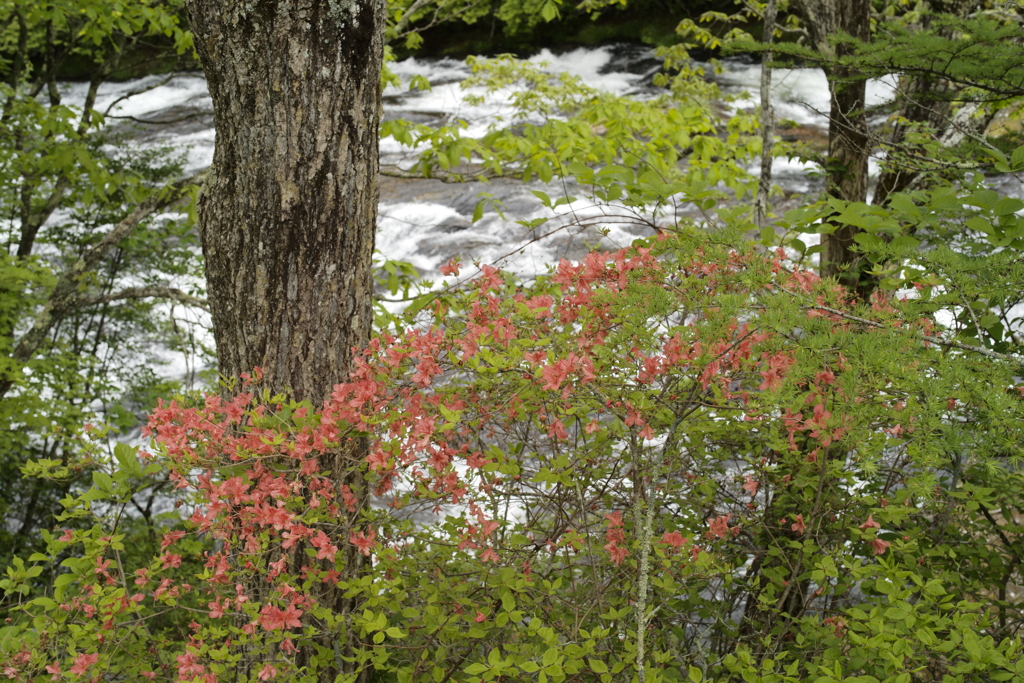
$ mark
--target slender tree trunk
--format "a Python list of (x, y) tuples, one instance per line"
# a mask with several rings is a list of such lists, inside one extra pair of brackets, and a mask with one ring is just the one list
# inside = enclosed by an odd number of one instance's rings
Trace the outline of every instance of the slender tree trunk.
[(755, 219), (759, 228), (764, 228), (767, 223), (772, 172), (774, 133), (775, 133), (774, 114), (771, 99), (771, 81), (772, 71), (770, 65), (772, 54), (770, 47), (773, 43), (777, 11), (776, 0), (768, 0), (765, 8), (762, 41), (770, 46), (762, 54), (762, 70), (760, 84), (762, 140), (761, 165), (759, 183), (755, 201)]
[[(825, 69), (831, 97), (830, 107), (829, 142), (826, 164), (826, 192), (831, 196), (850, 202), (865, 202), (867, 195), (869, 141), (865, 110), (865, 80), (849, 69), (841, 67), (834, 63)], [(834, 44), (835, 37), (841, 33), (866, 41), (870, 36), (870, 0), (799, 0), (798, 4), (814, 48), (829, 60), (845, 56), (848, 48)], [(822, 277), (836, 276), (846, 285), (863, 295), (865, 288), (861, 286), (858, 254), (853, 250), (855, 234), (860, 230), (854, 226), (839, 224), (833, 233), (822, 237), (821, 272)]]
[[(865, 82), (843, 80), (853, 75), (837, 68), (828, 73), (831, 98), (828, 153), (826, 163), (826, 188), (829, 195), (850, 202), (865, 202), (867, 197), (869, 141), (864, 109), (865, 95)], [(860, 281), (860, 255), (854, 251), (855, 237), (861, 229), (847, 224), (837, 224), (834, 233), (823, 236), (821, 277), (836, 277), (848, 287), (861, 292), (864, 288)]]
[(913, 124), (926, 124), (938, 133), (948, 127), (951, 102), (936, 99), (937, 95), (950, 91), (950, 83), (946, 79), (918, 76), (909, 76), (899, 79), (898, 96), (901, 100), (897, 120), (887, 141), (889, 160), (879, 176), (872, 200), (874, 204), (885, 205), (892, 194), (905, 190), (920, 174), (921, 163), (901, 163), (898, 157), (901, 152), (923, 153), (920, 148), (908, 148), (907, 134), (913, 129)]
[[(221, 373), (230, 378), (261, 366), (266, 387), (318, 405), (349, 372), (353, 350), (368, 343), (372, 324), (372, 258), (379, 195), (378, 130), (381, 114), (380, 74), (384, 50), (385, 0), (187, 0), (186, 9), (213, 100), (217, 138), (213, 166), (197, 205), (206, 267), (208, 294)], [(357, 646), (347, 618), (359, 606), (332, 585), (317, 589), (316, 599), (339, 616), (337, 627), (323, 631), (297, 661), (301, 668), (319, 658), (317, 680), (333, 682), (339, 673), (354, 680), (361, 667), (345, 660)], [(356, 441), (321, 459), (321, 467), (332, 470), (337, 487), (347, 483), (357, 495), (366, 495), (357, 464), (366, 445)], [(348, 562), (343, 580), (359, 575), (363, 559), (348, 542), (347, 528), (337, 535)], [(248, 676), (248, 663), (237, 673)]]

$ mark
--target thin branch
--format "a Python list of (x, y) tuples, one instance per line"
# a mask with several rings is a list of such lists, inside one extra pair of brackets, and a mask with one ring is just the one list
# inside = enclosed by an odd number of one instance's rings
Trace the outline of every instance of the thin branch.
[(167, 77), (155, 84), (136, 90), (131, 91), (116, 99), (106, 108), (103, 114), (104, 118), (108, 116), (115, 106), (124, 101), (134, 96), (153, 90), (166, 84), (179, 74), (171, 73)]
[[(1011, 363), (1024, 367), (1024, 359), (1013, 355), (996, 352), (980, 346), (965, 344), (935, 336), (917, 332), (910, 332), (914, 336), (923, 341), (947, 347), (979, 354), (992, 359)], [(804, 306), (805, 309), (811, 309), (820, 310), (847, 320), (880, 329), (891, 329), (885, 325), (865, 318), (852, 315), (833, 308), (817, 304), (809, 304)], [(782, 291), (792, 294), (789, 290), (782, 288)]]
[(430, 175), (411, 171), (404, 170), (397, 166), (380, 166), (379, 174), (383, 176), (405, 179), (428, 180), (433, 179), (448, 183), (460, 183), (469, 182), (483, 178), (493, 178), (500, 177), (490, 172), (476, 173), (465, 173), (463, 174), (437, 169), (432, 170)]
[[(181, 201), (193, 186), (200, 183), (206, 172), (183, 178), (155, 192), (141, 203), (77, 261), (69, 266), (60, 276), (46, 303), (36, 316), (32, 326), (18, 342), (10, 357), (16, 366), (29, 361), (45, 340), (50, 330), (73, 310), (81, 299), (77, 295), (80, 280), (100, 263), (115, 246), (132, 233), (141, 221), (160, 210)], [(11, 375), (0, 378), (0, 398), (6, 395), (15, 382)]]
[(401, 19), (397, 21), (392, 29), (394, 33), (394, 38), (400, 38), (411, 20), (413, 15), (433, 0), (416, 0), (402, 15)]
[(209, 312), (208, 302), (204, 299), (192, 296), (177, 288), (161, 286), (149, 286), (147, 287), (133, 287), (114, 292), (99, 295), (82, 297), (77, 300), (76, 304), (83, 307), (109, 303), (116, 301), (152, 298), (159, 298), (173, 300), (183, 304), (200, 308)]
[(106, 115), (104, 118), (118, 120), (127, 120), (142, 124), (151, 125), (165, 125), (177, 123), (202, 116), (213, 116), (213, 111), (199, 111), (176, 118), (164, 120), (151, 120), (143, 119), (128, 115)]

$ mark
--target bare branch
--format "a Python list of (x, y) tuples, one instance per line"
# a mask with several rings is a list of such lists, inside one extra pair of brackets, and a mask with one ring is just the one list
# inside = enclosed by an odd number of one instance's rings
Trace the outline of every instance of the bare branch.
[(123, 120), (127, 120), (142, 124), (151, 125), (165, 125), (177, 123), (199, 117), (206, 116), (212, 116), (214, 112), (210, 111), (199, 111), (184, 115), (176, 118), (163, 120), (149, 119), (143, 119), (128, 115), (106, 115), (106, 119)]
[(131, 91), (115, 99), (104, 111), (103, 116), (107, 117), (116, 105), (134, 96), (153, 90), (166, 84), (179, 74), (172, 73), (165, 78), (155, 84)]
[(460, 183), (487, 178), (487, 179), (499, 177), (498, 175), (490, 172), (478, 173), (455, 173), (438, 169), (433, 169), (430, 175), (417, 172), (404, 170), (397, 166), (387, 166), (381, 165), (379, 173), (383, 176), (405, 179), (410, 179), (425, 180), (432, 179), (441, 181), (447, 183)]
[[(183, 178), (166, 186), (153, 194), (141, 203), (77, 261), (69, 266), (60, 276), (46, 303), (36, 316), (32, 326), (18, 342), (10, 357), (16, 365), (28, 361), (42, 345), (53, 326), (69, 314), (81, 302), (77, 293), (80, 279), (95, 268), (119, 242), (131, 234), (141, 221), (158, 211), (181, 201), (192, 187), (201, 182), (204, 172)], [(0, 377), (0, 399), (13, 387), (13, 377)]]
[(135, 299), (158, 298), (173, 300), (183, 304), (209, 311), (208, 304), (206, 300), (188, 294), (177, 288), (161, 286), (150, 286), (146, 287), (133, 287), (106, 294), (82, 297), (77, 300), (76, 305), (81, 306), (90, 306), (114, 302), (115, 301)]
[[(933, 335), (912, 331), (911, 334), (921, 340), (929, 343), (979, 354), (992, 359), (1010, 363), (1024, 367), (1024, 359), (1018, 356), (996, 352), (980, 346), (965, 344)], [(810, 304), (803, 307), (807, 309), (820, 310), (849, 321), (880, 329), (890, 329), (885, 325), (872, 320), (852, 315), (833, 308), (817, 304)], [(793, 293), (788, 290), (782, 289), (788, 293)]]
[(414, 14), (433, 0), (416, 0), (402, 15), (401, 19), (398, 20), (392, 28), (395, 38), (402, 37), (403, 33), (407, 27), (411, 19)]

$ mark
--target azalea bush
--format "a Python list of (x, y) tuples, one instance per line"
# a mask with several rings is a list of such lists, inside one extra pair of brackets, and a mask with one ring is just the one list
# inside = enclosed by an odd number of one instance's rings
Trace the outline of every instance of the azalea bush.
[[(485, 266), (479, 276), (438, 296), (409, 326), (379, 335), (357, 358), (355, 371), (321, 406), (295, 402), (261, 389), (258, 370), (225, 395), (183, 397), (162, 404), (148, 419), (153, 447), (139, 452), (120, 445), (108, 470), (94, 473), (94, 487), (66, 503), (76, 528), (45, 535), (47, 550), (10, 567), (2, 584), (11, 616), (0, 637), (6, 676), (12, 680), (322, 680), (323, 670), (340, 671), (339, 680), (450, 681), (803, 681), (1017, 680), (1024, 669), (1015, 632), (1021, 618), (1006, 591), (1016, 573), (1011, 517), (1022, 484), (1016, 466), (1023, 414), (1015, 366), (957, 347), (925, 312), (926, 301), (878, 297), (869, 305), (854, 304), (843, 289), (791, 264), (783, 251), (760, 253), (736, 233), (679, 230), (614, 252), (595, 252), (530, 283)], [(123, 543), (131, 496), (163, 473), (173, 481), (186, 524), (167, 527), (153, 556), (143, 557)], [(340, 452), (348, 469), (325, 471), (319, 459)], [(451, 261), (444, 273), (457, 279), (461, 265)]]

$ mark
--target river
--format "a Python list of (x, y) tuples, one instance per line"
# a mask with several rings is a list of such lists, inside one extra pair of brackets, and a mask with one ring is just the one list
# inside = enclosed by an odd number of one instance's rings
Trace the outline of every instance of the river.
[[(561, 187), (544, 188), (540, 183), (527, 184), (513, 179), (448, 184), (435, 180), (411, 180), (384, 176), (382, 180), (377, 247), (386, 258), (412, 262), (424, 276), (438, 278), (438, 267), (457, 253), (467, 262), (499, 263), (524, 275), (539, 273), (562, 257), (578, 257), (600, 237), (596, 232), (570, 237), (562, 231), (540, 240), (516, 221), (551, 215), (529, 191), (538, 188), (561, 193)], [(112, 106), (107, 124), (126, 133), (138, 146), (169, 145), (185, 151), (189, 173), (211, 164), (215, 137), (211, 100), (201, 73), (185, 73), (170, 77), (156, 76), (103, 86), (96, 107), (101, 112)], [(406, 84), (414, 75), (428, 78), (433, 88), (426, 92), (389, 86), (384, 93), (385, 116), (438, 124), (455, 120), (467, 121), (466, 135), (480, 135), (499, 117), (508, 113), (508, 105), (501, 93), (486, 96), (481, 104), (469, 105), (463, 100), (466, 94), (482, 95), (482, 90), (464, 90), (459, 84), (471, 74), (468, 65), (456, 59), (408, 59), (392, 64), (392, 69)], [(557, 54), (545, 49), (530, 59), (553, 71), (579, 75), (587, 85), (621, 95), (648, 97), (658, 92), (651, 82), (661, 63), (646, 46), (624, 44), (580, 49)], [(816, 69), (776, 70), (773, 91), (778, 119), (793, 122), (804, 136), (824, 138), (827, 126), (828, 93), (823, 73)], [(726, 105), (733, 108), (757, 107), (760, 66), (744, 59), (723, 61), (723, 71), (710, 75), (728, 96), (748, 92), (750, 97)], [(820, 182), (807, 173), (813, 169), (795, 160), (777, 159), (774, 178), (788, 196), (820, 191)], [(413, 156), (390, 138), (381, 143), (381, 162), (386, 167), (409, 167)], [(609, 233), (602, 239), (607, 245), (626, 244), (643, 231), (609, 218)], [(504, 217), (491, 210), (474, 224), (471, 219), (480, 192), (487, 191), (504, 204)], [(892, 97), (892, 85), (875, 81), (869, 85), (869, 106)], [(64, 86), (65, 103), (82, 103), (86, 84), (69, 83)], [(582, 200), (565, 209), (583, 216), (597, 216), (599, 211)]]

